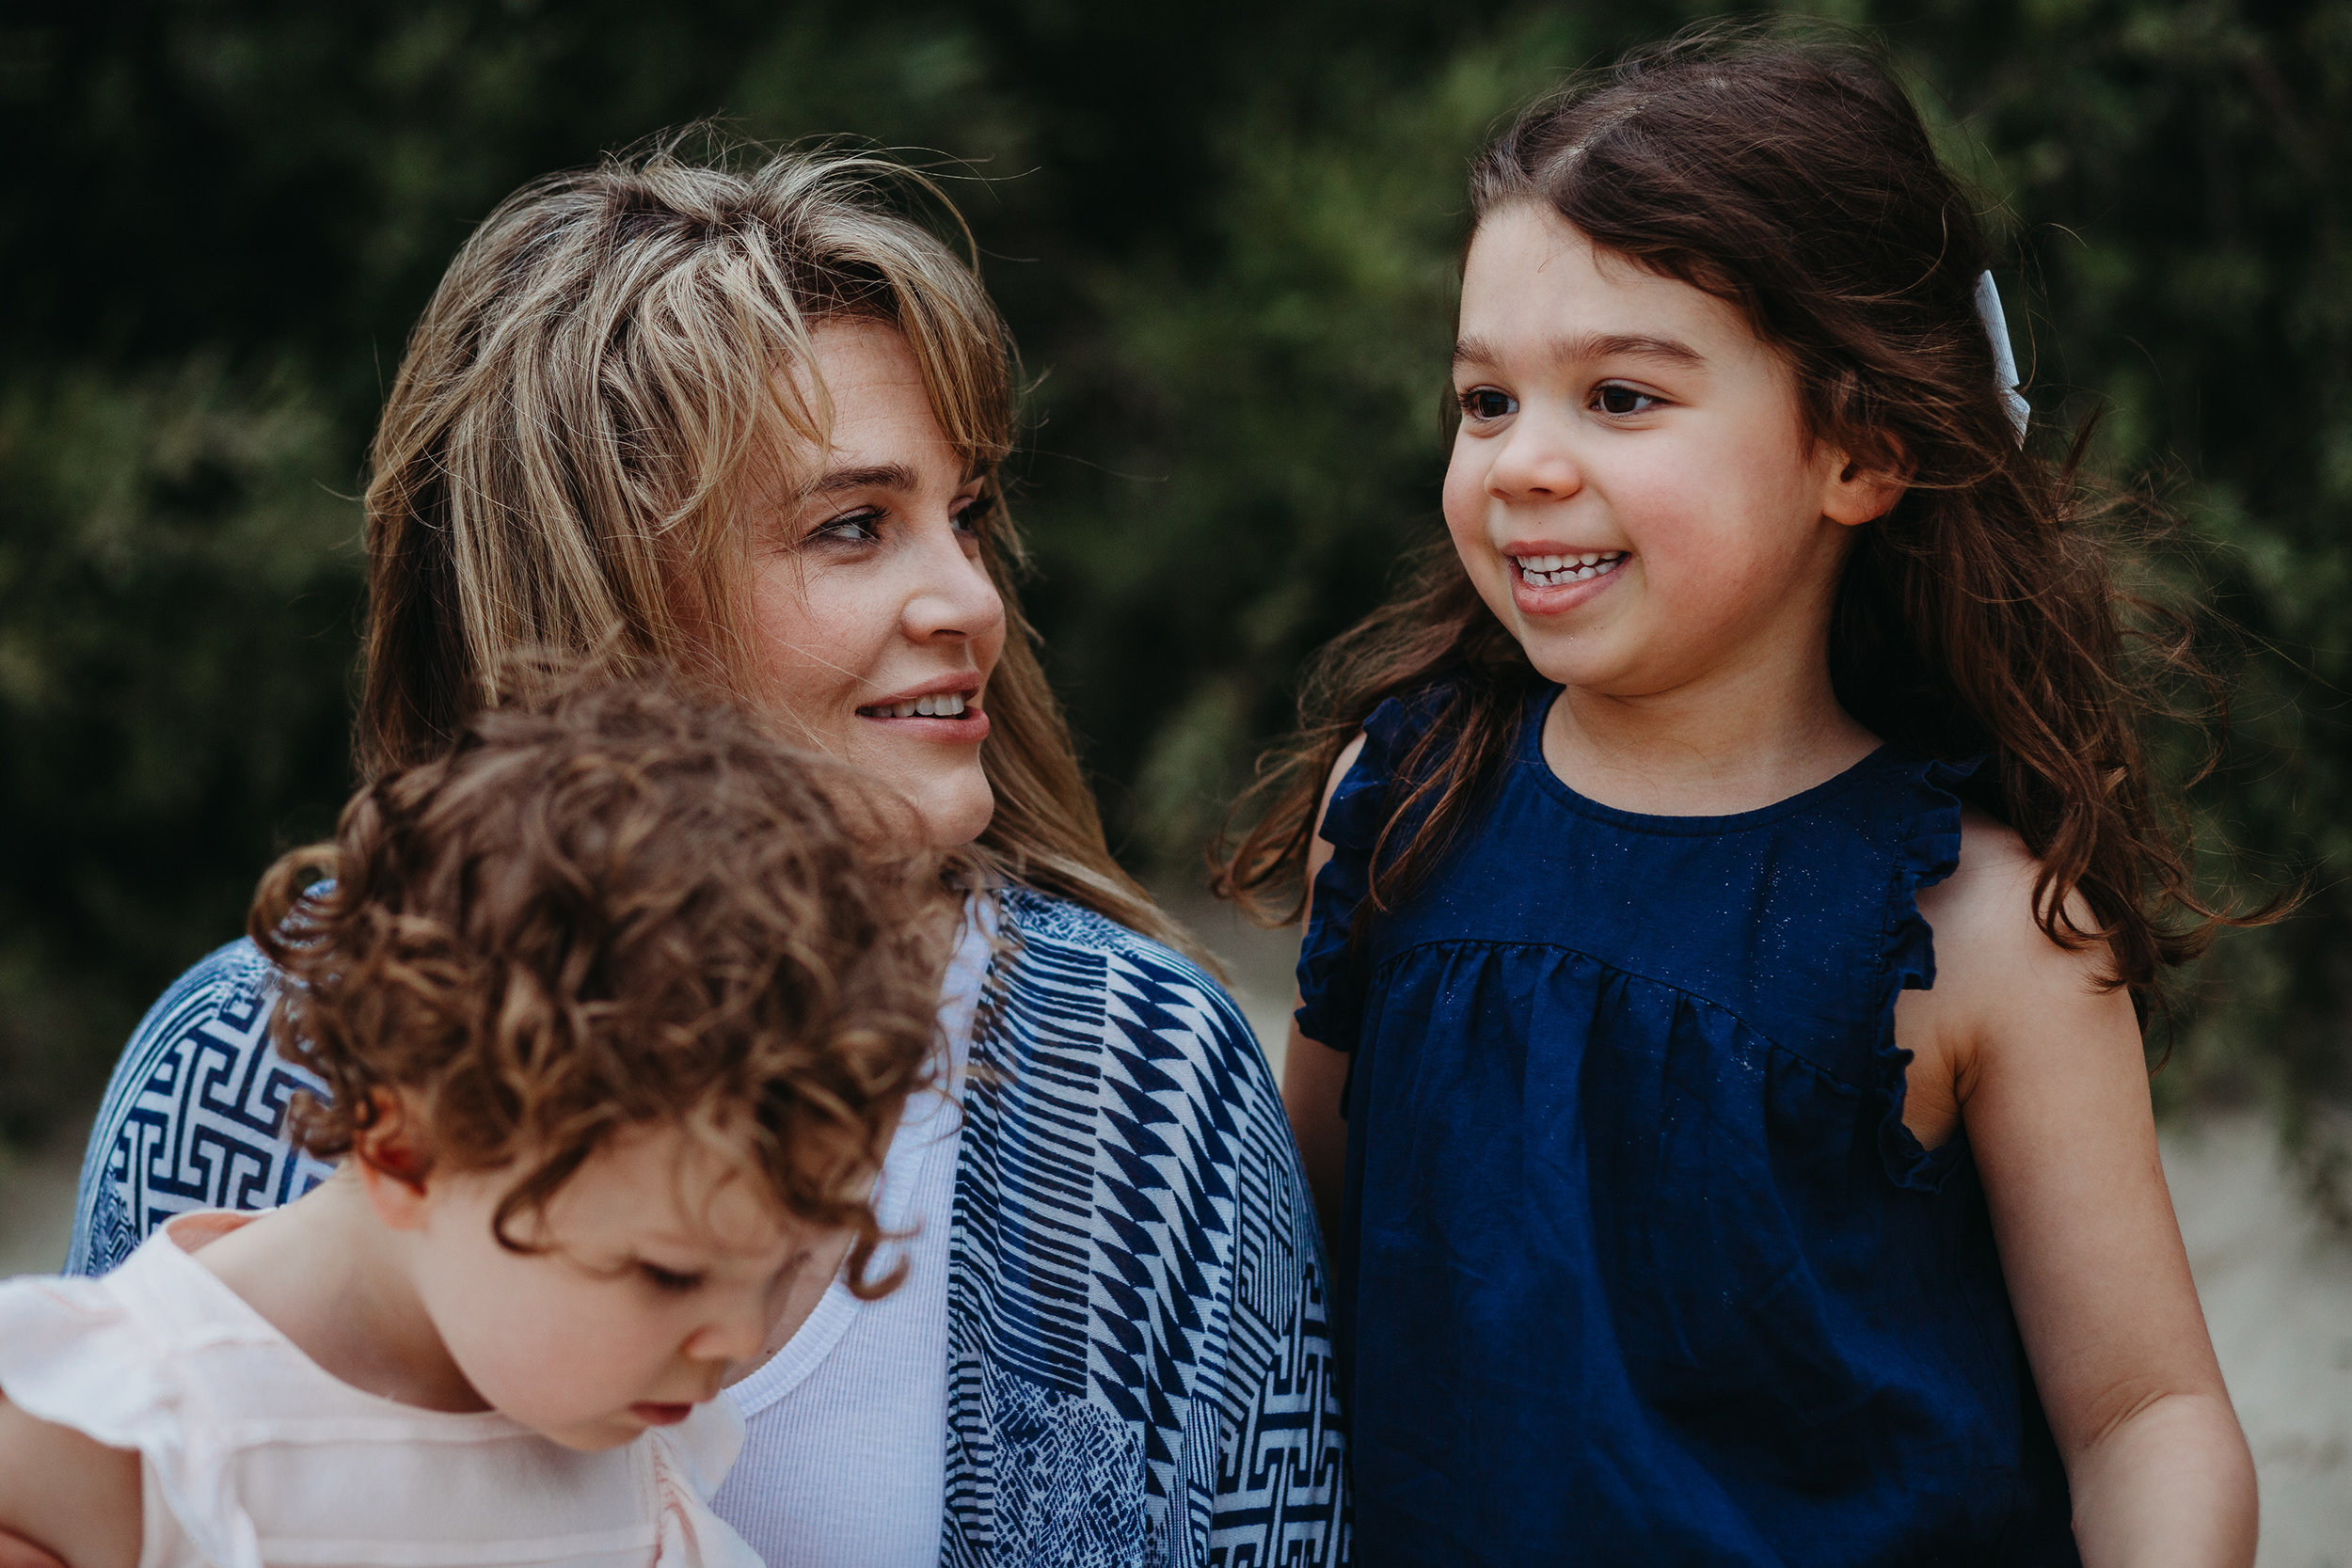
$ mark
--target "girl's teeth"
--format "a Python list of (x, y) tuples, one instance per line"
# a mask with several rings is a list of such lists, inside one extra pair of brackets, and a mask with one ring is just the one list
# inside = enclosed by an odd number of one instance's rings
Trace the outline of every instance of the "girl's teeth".
[(1565, 555), (1513, 558), (1527, 581), (1534, 585), (1552, 586), (1596, 578), (1613, 570), (1626, 556), (1621, 550)]

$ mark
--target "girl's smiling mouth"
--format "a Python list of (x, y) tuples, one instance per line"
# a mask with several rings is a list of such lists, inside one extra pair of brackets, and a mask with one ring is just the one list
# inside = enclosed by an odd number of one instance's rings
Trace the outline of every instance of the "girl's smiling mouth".
[(1623, 549), (1564, 549), (1552, 543), (1531, 543), (1506, 545), (1500, 552), (1508, 562), (1512, 605), (1521, 616), (1556, 617), (1578, 609), (1611, 589), (1632, 553)]
[(1526, 553), (1515, 550), (1503, 552), (1513, 564), (1517, 583), (1532, 587), (1560, 587), (1606, 576), (1625, 561), (1629, 553), (1622, 550), (1587, 551), (1568, 553)]

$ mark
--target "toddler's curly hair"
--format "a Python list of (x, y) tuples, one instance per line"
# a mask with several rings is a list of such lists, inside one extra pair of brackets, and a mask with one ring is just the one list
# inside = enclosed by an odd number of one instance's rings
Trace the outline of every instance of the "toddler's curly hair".
[(952, 923), (936, 868), (908, 847), (918, 841), (912, 819), (828, 764), (771, 738), (750, 715), (655, 679), (591, 685), (564, 682), (479, 714), (444, 756), (389, 773), (363, 788), (342, 812), (335, 840), (284, 855), (261, 880), (247, 931), (284, 977), (271, 1026), (278, 1050), (326, 1081), (329, 1098), (299, 1097), (289, 1116), (294, 1140), (321, 1159), (351, 1155), (391, 1095), (418, 1120), (433, 1168), (517, 1170), (493, 1221), (500, 1243), (520, 1251), (510, 1223), (541, 1208), (602, 1144), (627, 1127), (675, 1122), (717, 1137), (759, 1178), (784, 1215), (855, 1233), (848, 1277), (863, 1295), (888, 1290), (864, 1278), (881, 1233), (866, 1196), (899, 1105), (924, 1081), (934, 1048), (944, 939)]

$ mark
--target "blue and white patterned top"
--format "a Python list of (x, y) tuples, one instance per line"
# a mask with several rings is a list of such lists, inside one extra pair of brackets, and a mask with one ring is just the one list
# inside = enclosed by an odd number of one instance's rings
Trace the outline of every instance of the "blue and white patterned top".
[[(1001, 895), (1009, 948), (975, 1025), (950, 1251), (949, 1427), (942, 1560), (948, 1568), (1088, 1568), (1344, 1563), (1349, 1554), (1345, 1448), (1327, 1324), (1327, 1268), (1279, 1098), (1253, 1035), (1221, 988), (1183, 958), (1073, 904), (1018, 888)], [(325, 1176), (326, 1167), (290, 1149), (278, 1132), (291, 1093), (316, 1084), (268, 1049), (273, 972), (247, 942), (214, 952), (171, 988), (133, 1035), (103, 1105), (84, 1168), (70, 1273), (103, 1273), (171, 1215), (195, 1208), (254, 1209), (291, 1200)]]

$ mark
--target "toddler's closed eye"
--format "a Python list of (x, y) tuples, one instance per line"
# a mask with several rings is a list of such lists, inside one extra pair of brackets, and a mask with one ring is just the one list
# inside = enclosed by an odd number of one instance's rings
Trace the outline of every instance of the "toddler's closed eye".
[(665, 1292), (683, 1293), (698, 1289), (704, 1283), (704, 1275), (697, 1274), (670, 1270), (649, 1261), (640, 1260), (637, 1266), (641, 1276), (657, 1289)]

